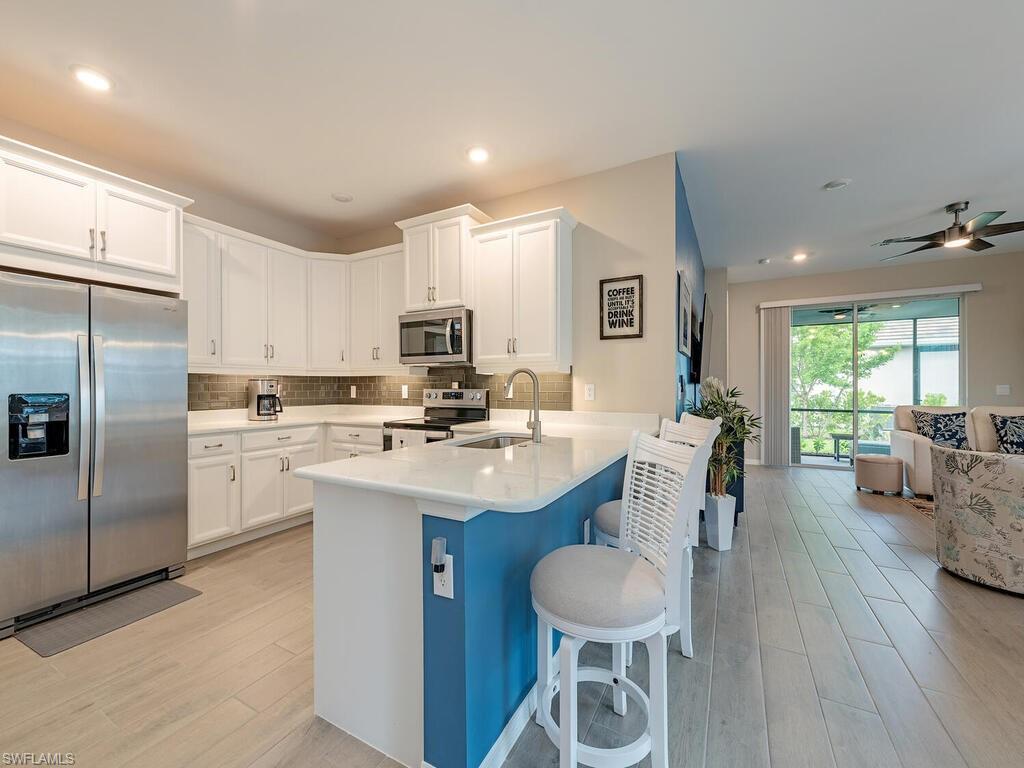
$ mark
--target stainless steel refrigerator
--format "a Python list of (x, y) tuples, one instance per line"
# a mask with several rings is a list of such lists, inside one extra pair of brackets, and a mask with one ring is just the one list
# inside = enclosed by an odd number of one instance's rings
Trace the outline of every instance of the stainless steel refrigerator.
[(187, 556), (187, 303), (150, 294), (0, 271), (0, 396), (8, 411), (8, 451), (0, 463), (0, 638), (25, 623), (119, 591), (123, 586), (178, 575)]

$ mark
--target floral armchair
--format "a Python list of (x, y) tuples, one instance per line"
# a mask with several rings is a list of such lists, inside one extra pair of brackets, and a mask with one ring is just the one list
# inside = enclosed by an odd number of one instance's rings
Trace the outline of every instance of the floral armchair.
[(953, 449), (935, 445), (931, 449), (934, 485), (936, 539), (938, 562), (948, 570), (969, 579), (1005, 590), (1024, 594), (1024, 456)]

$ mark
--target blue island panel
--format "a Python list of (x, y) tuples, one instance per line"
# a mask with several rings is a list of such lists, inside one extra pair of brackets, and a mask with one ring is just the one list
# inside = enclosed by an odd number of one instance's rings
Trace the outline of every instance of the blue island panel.
[[(477, 768), (536, 681), (536, 618), (532, 608), (529, 581), (533, 568), (545, 555), (560, 547), (582, 542), (582, 523), (602, 502), (621, 497), (625, 461), (624, 457), (543, 509), (528, 513), (486, 512), (464, 523), (430, 516), (423, 517), (424, 589), (424, 760), (436, 768)], [(447, 550), (454, 558), (454, 600), (433, 595), (430, 562), (431, 539), (438, 536), (447, 538)]]

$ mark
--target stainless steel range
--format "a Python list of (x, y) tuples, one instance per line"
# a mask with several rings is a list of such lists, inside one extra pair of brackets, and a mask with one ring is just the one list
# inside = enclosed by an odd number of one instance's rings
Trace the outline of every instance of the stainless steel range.
[(489, 391), (484, 389), (426, 389), (423, 396), (424, 417), (384, 422), (384, 451), (446, 440), (454, 437), (453, 427), (457, 425), (489, 420)]

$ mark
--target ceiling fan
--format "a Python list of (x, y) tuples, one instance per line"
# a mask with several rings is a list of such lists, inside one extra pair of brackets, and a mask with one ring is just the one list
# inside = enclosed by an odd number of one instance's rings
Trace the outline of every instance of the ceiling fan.
[(909, 254), (939, 247), (963, 247), (975, 251), (981, 251), (995, 246), (982, 238), (1001, 235), (1024, 230), (1024, 222), (1011, 222), (999, 224), (991, 224), (995, 219), (1003, 215), (1006, 211), (992, 211), (981, 213), (962, 225), (959, 215), (968, 209), (969, 201), (960, 201), (945, 206), (945, 212), (954, 215), (954, 222), (949, 228), (937, 231), (926, 235), (890, 238), (874, 244), (880, 246), (906, 242), (922, 242), (926, 244), (906, 252), (886, 257), (880, 261), (890, 261)]

